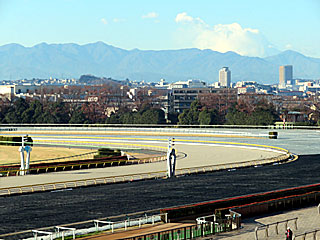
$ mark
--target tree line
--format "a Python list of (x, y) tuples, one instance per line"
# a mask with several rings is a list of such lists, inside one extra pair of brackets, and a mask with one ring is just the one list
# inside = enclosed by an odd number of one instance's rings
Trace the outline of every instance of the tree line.
[(222, 113), (215, 109), (211, 109), (197, 100), (192, 103), (190, 108), (185, 110), (181, 113), (172, 113), (168, 114), (168, 119), (166, 119), (164, 111), (147, 104), (143, 104), (138, 108), (133, 110), (125, 108), (121, 108), (117, 111), (108, 115), (104, 112), (99, 103), (84, 103), (80, 104), (70, 103), (60, 101), (56, 102), (41, 102), (37, 100), (18, 98), (11, 102), (5, 102), (2, 100), (0, 108), (0, 123), (29, 123), (40, 124), (40, 123), (73, 124), (167, 124), (165, 123), (184, 125), (209, 125), (220, 124), (243, 125), (269, 125), (275, 123), (273, 122), (280, 119), (272, 104), (262, 101), (254, 104), (250, 103), (238, 102), (230, 107), (226, 112)]
[(139, 110), (133, 111), (126, 109), (122, 109), (108, 116), (105, 113), (97, 103), (84, 103), (80, 105), (73, 103), (68, 103), (60, 101), (56, 102), (41, 102), (38, 100), (27, 100), (19, 97), (12, 102), (2, 102), (0, 109), (0, 123), (30, 123), (39, 124), (43, 123), (70, 124), (94, 124), (98, 123), (103, 124), (161, 124), (166, 122), (164, 112), (160, 109), (153, 108), (147, 105), (143, 105)]

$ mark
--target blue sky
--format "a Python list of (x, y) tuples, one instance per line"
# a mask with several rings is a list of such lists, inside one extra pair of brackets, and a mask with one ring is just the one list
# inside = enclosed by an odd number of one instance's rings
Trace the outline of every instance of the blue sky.
[(295, 50), (312, 57), (320, 57), (320, 0), (263, 0), (259, 1), (247, 0), (196, 0), (163, 0), (159, 1), (133, 0), (15, 0), (0, 0), (0, 45), (11, 43), (18, 43), (28, 47), (42, 42), (53, 43), (74, 43), (83, 44), (100, 41), (118, 47), (128, 49), (138, 48), (155, 50), (189, 48), (196, 47), (202, 49), (207, 48), (221, 52), (234, 51), (242, 55), (255, 56), (264, 56), (288, 49)]

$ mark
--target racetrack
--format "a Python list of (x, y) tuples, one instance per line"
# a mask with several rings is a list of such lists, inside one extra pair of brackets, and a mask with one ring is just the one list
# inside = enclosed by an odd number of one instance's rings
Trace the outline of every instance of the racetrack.
[[(175, 147), (179, 154), (177, 161), (177, 169), (183, 169), (224, 164), (239, 163), (246, 162), (243, 164), (251, 165), (251, 161), (256, 160), (271, 159), (284, 154), (283, 150), (254, 146), (244, 144), (239, 145), (225, 142), (193, 140), (177, 139), (175, 143)], [(38, 175), (31, 175), (16, 177), (0, 178), (0, 188), (5, 188), (30, 185), (55, 183), (56, 182), (71, 181), (107, 177), (112, 177), (124, 175), (143, 174), (162, 171), (166, 171), (166, 161), (147, 164), (133, 165), (108, 168), (78, 170), (70, 172), (57, 172)], [(78, 138), (73, 135), (67, 136), (66, 134), (67, 139), (54, 136), (34, 137), (36, 143), (42, 144), (44, 143), (57, 144), (63, 142), (67, 147), (70, 142), (75, 146), (87, 144), (87, 147), (100, 145), (100, 147), (104, 146), (117, 148), (122, 147), (161, 148), (162, 152), (167, 146), (167, 139), (138, 138), (130, 139), (129, 137), (118, 139), (109, 139), (109, 135), (97, 137), (89, 136)]]
[(50, 192), (0, 198), (0, 233), (5, 233), (42, 227), (69, 223), (104, 217), (108, 217), (121, 214), (186, 204), (230, 197), (304, 185), (320, 182), (320, 156), (316, 155), (301, 156), (297, 161), (287, 164), (273, 165), (255, 168), (249, 168), (232, 171), (224, 171), (180, 177), (171, 179), (164, 179), (108, 185), (76, 189), (66, 191)]
[[(0, 213), (2, 217), (0, 221), (0, 232), (5, 233), (74, 222), (134, 212), (211, 200), (296, 186), (316, 183), (320, 181), (319, 170), (320, 163), (318, 155), (309, 155), (300, 157), (297, 161), (287, 164), (241, 169), (234, 171), (224, 171), (166, 179), (152, 180), (77, 189), (66, 191), (39, 193), (29, 195), (5, 197), (0, 198)], [(186, 154), (187, 158), (178, 160), (177, 167), (182, 163), (189, 167), (233, 161), (250, 160), (268, 156), (274, 152), (256, 149), (227, 147), (212, 143), (193, 144), (181, 144), (182, 137), (179, 137), (176, 146), (178, 151)], [(296, 141), (297, 137), (291, 132), (284, 132), (278, 140), (263, 138), (229, 138), (224, 135), (220, 137), (191, 137), (196, 141), (232, 141), (236, 143), (242, 143), (270, 145), (287, 148), (292, 151), (301, 153), (313, 151), (318, 152), (315, 147), (319, 141), (319, 136), (317, 132), (298, 135), (302, 140)], [(126, 166), (122, 168), (111, 168), (106, 170), (100, 169), (75, 171), (67, 176), (65, 172), (42, 175), (49, 181), (55, 181), (56, 176), (65, 179), (69, 177), (77, 179), (86, 178), (92, 173), (95, 177), (106, 175), (103, 171), (107, 171), (119, 174), (134, 166)], [(0, 178), (0, 187), (9, 186), (17, 179), (18, 183), (30, 184), (29, 180), (38, 183), (40, 178), (33, 178), (34, 176)], [(165, 162), (150, 164), (145, 164), (146, 171), (154, 170), (158, 167), (165, 170)], [(151, 144), (149, 140), (132, 140), (136, 144)], [(153, 144), (167, 146), (167, 138), (163, 137), (162, 144), (160, 140)], [(145, 138), (151, 136), (141, 136)]]

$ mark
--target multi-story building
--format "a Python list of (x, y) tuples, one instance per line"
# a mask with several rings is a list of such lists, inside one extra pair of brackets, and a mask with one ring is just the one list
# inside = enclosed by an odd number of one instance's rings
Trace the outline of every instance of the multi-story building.
[(201, 87), (203, 88), (173, 88), (170, 93), (170, 95), (168, 99), (169, 103), (169, 112), (175, 112), (180, 113), (184, 110), (190, 108), (192, 102), (197, 99), (209, 108), (215, 108), (220, 111), (222, 109), (226, 107), (227, 109), (233, 103), (235, 103), (237, 99), (237, 89), (226, 88)]
[(227, 87), (227, 88), (231, 86), (231, 72), (228, 67), (222, 67), (224, 68), (220, 69), (219, 74), (219, 83), (221, 87)]
[(279, 71), (279, 87), (281, 88), (285, 88), (287, 84), (292, 85), (293, 77), (293, 66), (291, 65), (286, 65), (284, 66), (280, 66)]

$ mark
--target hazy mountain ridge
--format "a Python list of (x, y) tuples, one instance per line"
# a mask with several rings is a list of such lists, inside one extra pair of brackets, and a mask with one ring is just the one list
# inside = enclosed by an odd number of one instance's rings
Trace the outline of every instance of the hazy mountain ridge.
[(228, 66), (232, 73), (232, 81), (247, 80), (257, 81), (261, 83), (274, 83), (278, 82), (278, 70), (280, 65), (285, 65), (290, 64), (294, 66), (294, 77), (299, 78), (320, 78), (320, 59), (308, 57), (293, 51), (285, 51), (279, 54), (269, 57), (263, 58), (242, 56), (233, 52), (222, 53), (210, 50), (200, 50), (195, 48), (175, 50), (126, 50), (108, 45), (102, 42), (96, 42), (83, 45), (73, 44), (50, 44), (42, 43), (29, 48), (18, 44), (8, 44), (0, 47), (0, 80), (29, 78), (68, 77), (78, 78), (84, 74), (91, 74), (103, 77), (111, 77), (114, 79), (124, 79), (152, 81), (158, 81), (162, 78), (172, 81), (186, 80), (190, 78), (200, 79), (210, 83), (218, 80), (218, 72), (221, 67)]

